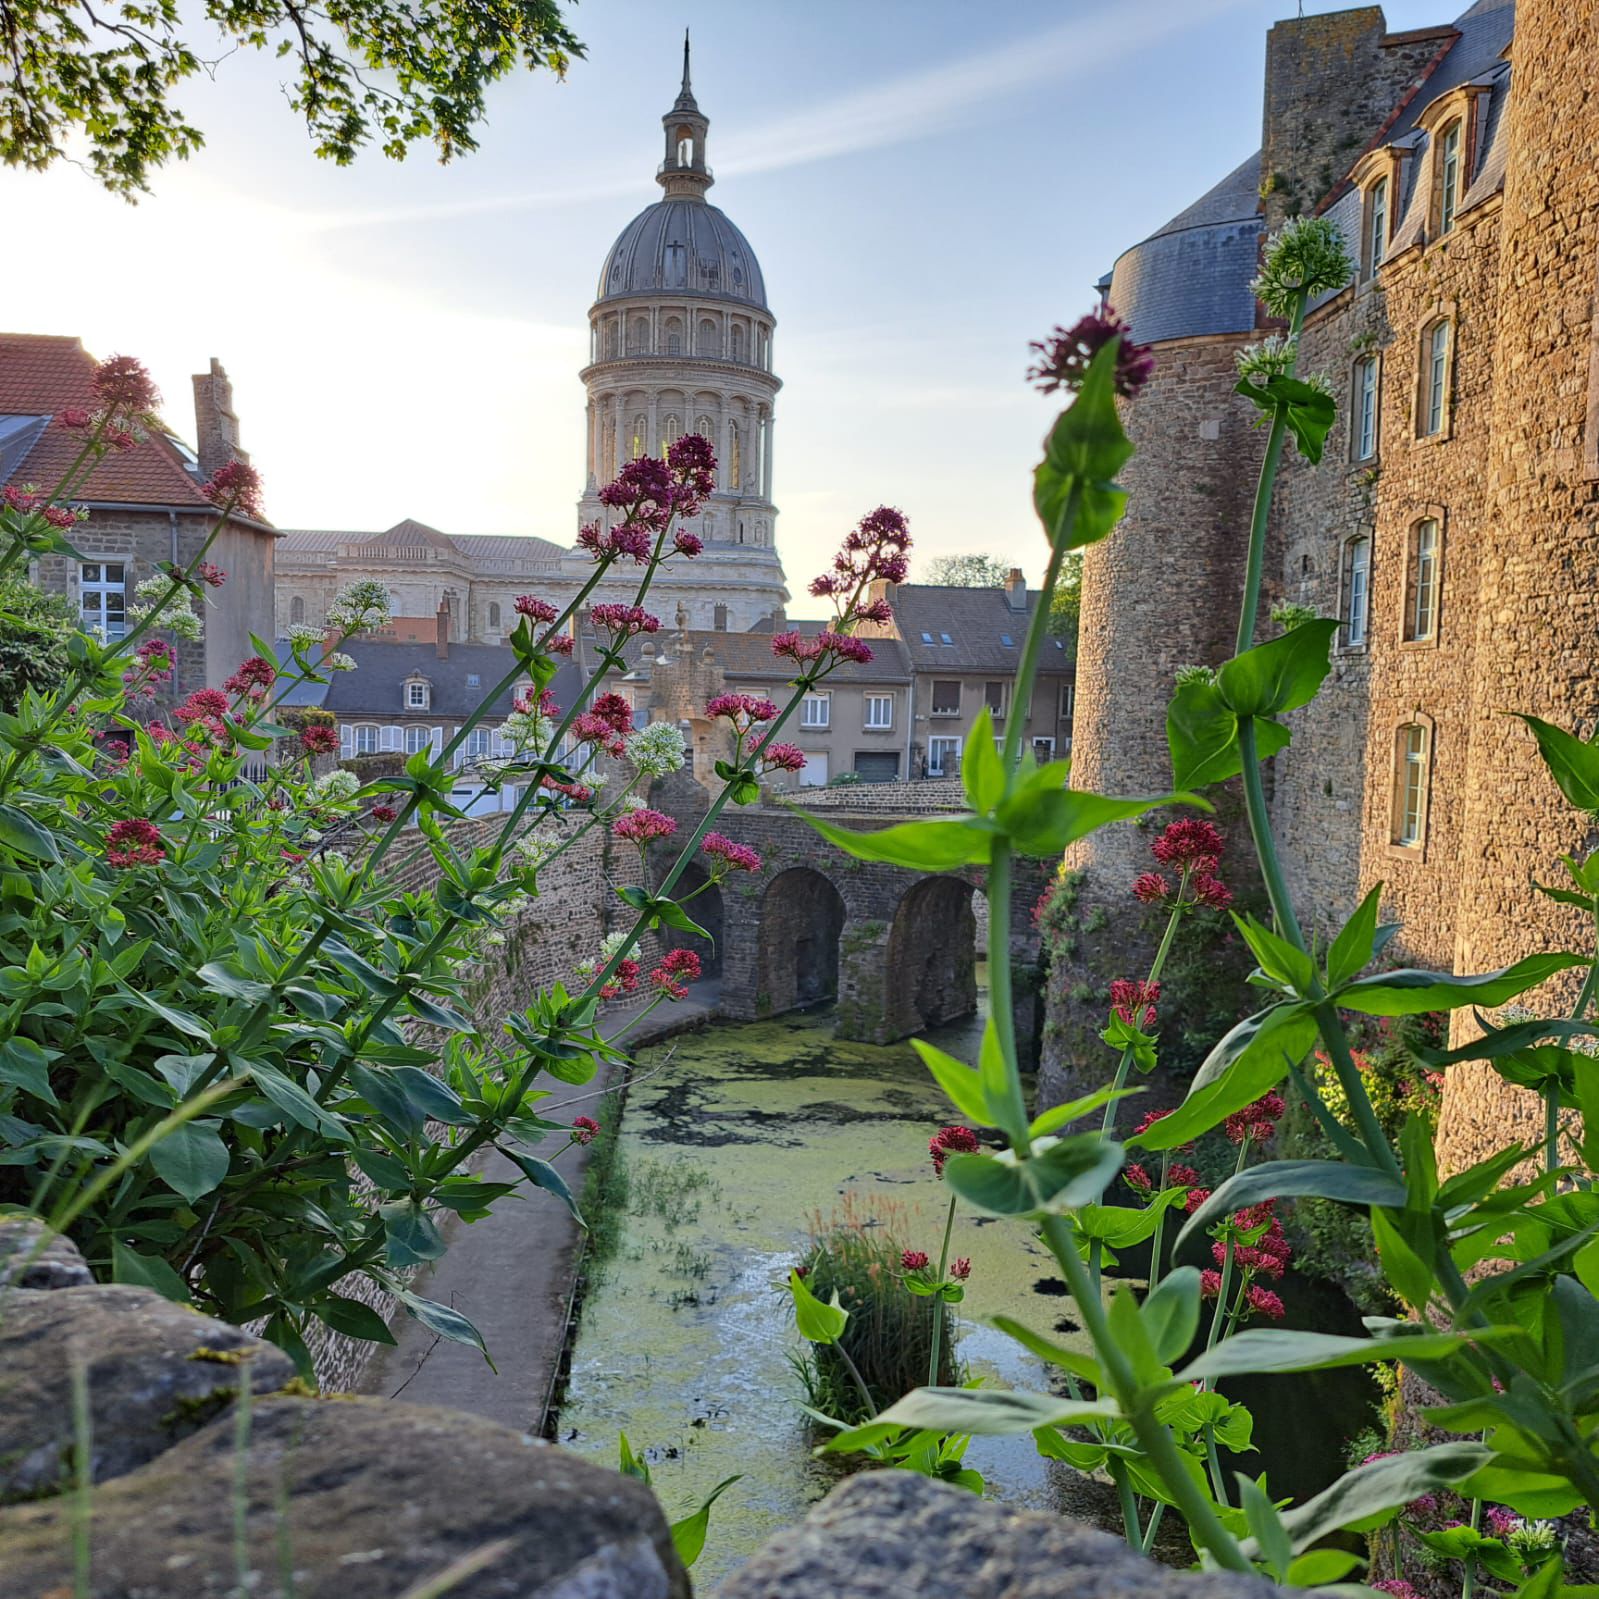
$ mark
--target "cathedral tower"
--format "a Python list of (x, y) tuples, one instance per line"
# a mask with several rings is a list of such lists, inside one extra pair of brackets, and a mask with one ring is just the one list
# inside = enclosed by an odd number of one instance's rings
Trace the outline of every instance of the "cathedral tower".
[(669, 566), (661, 587), (686, 606), (690, 626), (742, 631), (779, 611), (788, 597), (775, 545), (772, 449), (774, 399), (781, 384), (772, 371), (773, 316), (768, 308), (761, 269), (743, 233), (705, 196), (715, 179), (705, 157), (709, 126), (691, 91), (687, 38), (679, 96), (663, 118), (664, 156), (656, 175), (665, 195), (628, 223), (605, 258), (590, 316), (591, 360), (580, 374), (588, 394), (586, 486), (579, 507), (580, 524), (606, 519), (597, 492), (629, 458), (661, 454), (682, 434), (695, 430), (711, 440), (718, 460), (717, 489), (693, 528), (705, 541), (705, 553), (691, 564)]

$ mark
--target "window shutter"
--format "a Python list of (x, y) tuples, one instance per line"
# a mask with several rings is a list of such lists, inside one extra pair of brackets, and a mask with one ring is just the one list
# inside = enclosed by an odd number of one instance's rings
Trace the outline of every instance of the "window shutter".
[(341, 757), (347, 759), (353, 758), (355, 751), (355, 738), (353, 725), (348, 724), (340, 724), (339, 728), (340, 736), (340, 749)]
[(379, 729), (379, 749), (386, 752), (391, 751), (399, 751), (402, 747), (402, 729), (396, 725), (385, 725)]
[(442, 726), (431, 728), (430, 741), (435, 757), (442, 751), (444, 740), (444, 730)]

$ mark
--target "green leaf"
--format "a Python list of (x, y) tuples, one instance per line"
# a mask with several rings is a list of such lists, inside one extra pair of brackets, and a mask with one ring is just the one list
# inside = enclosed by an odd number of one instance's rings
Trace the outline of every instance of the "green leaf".
[(53, 835), (25, 812), (10, 804), (0, 804), (0, 844), (17, 854), (31, 859), (59, 863), (62, 858)]
[(192, 1203), (218, 1186), (228, 1175), (230, 1155), (213, 1122), (195, 1120), (180, 1124), (165, 1135), (150, 1150), (150, 1162), (162, 1180)]
[(346, 1336), (367, 1342), (392, 1345), (396, 1340), (382, 1317), (369, 1305), (338, 1295), (330, 1295), (310, 1306), (312, 1312), (333, 1330)]
[(1376, 1016), (1404, 1016), (1476, 1005), (1491, 1009), (1505, 1004), (1560, 971), (1590, 964), (1587, 957), (1567, 952), (1532, 955), (1500, 970), (1472, 977), (1410, 969), (1380, 973), (1348, 983), (1333, 996), (1339, 1006)]
[(1242, 1375), (1317, 1370), (1373, 1363), (1384, 1360), (1430, 1360), (1450, 1356), (1473, 1341), (1491, 1336), (1487, 1330), (1466, 1334), (1426, 1333), (1386, 1338), (1358, 1338), (1301, 1331), (1246, 1329), (1215, 1345), (1177, 1374), (1177, 1382)]
[(1271, 1161), (1241, 1170), (1223, 1182), (1184, 1224), (1173, 1247), (1176, 1253), (1190, 1236), (1205, 1230), (1230, 1213), (1274, 1197), (1319, 1197), (1361, 1207), (1404, 1205), (1407, 1193), (1403, 1182), (1375, 1169), (1328, 1161)]
[(647, 1483), (651, 1483), (651, 1473), (646, 1459), (640, 1454), (635, 1454), (624, 1431), (619, 1436), (619, 1460), (618, 1469), (621, 1474)]
[[(1201, 788), (1237, 775), (1243, 769), (1238, 734), (1239, 716), (1224, 703), (1216, 683), (1197, 679), (1179, 684), (1167, 708), (1167, 737), (1172, 763), (1174, 786), (1183, 789)], [(1289, 730), (1281, 724), (1270, 720), (1256, 719), (1257, 754), (1261, 761), (1283, 749), (1289, 742)]]
[[(467, 1317), (452, 1307), (426, 1299), (408, 1290), (399, 1289), (398, 1296), (408, 1313), (431, 1331), (448, 1340), (477, 1348), (488, 1360), (488, 1352), (481, 1333)], [(489, 1360), (490, 1367), (494, 1370), (493, 1361)]]
[(1257, 1483), (1242, 1473), (1236, 1473), (1242, 1509), (1259, 1555), (1279, 1584), (1285, 1580), (1294, 1553), (1289, 1534), (1278, 1510)]
[(1336, 405), (1333, 399), (1320, 388), (1303, 380), (1280, 374), (1259, 384), (1243, 379), (1236, 384), (1234, 391), (1250, 398), (1269, 416), (1280, 410), (1301, 454), (1313, 465), (1322, 458), (1326, 437), (1336, 417)]
[(829, 1345), (835, 1343), (842, 1334), (848, 1322), (848, 1313), (842, 1309), (836, 1290), (830, 1303), (824, 1303), (812, 1294), (797, 1270), (791, 1270), (788, 1285), (794, 1302), (797, 1327), (801, 1335), (810, 1343)]
[(1098, 1388), (1103, 1384), (1102, 1374), (1097, 1361), (1091, 1356), (1069, 1347), (1057, 1344), (1009, 1317), (1000, 1315), (992, 1318), (994, 1327), (1017, 1342), (1044, 1361), (1066, 1371)]
[(1017, 1436), (1051, 1425), (1077, 1425), (1093, 1421), (1115, 1419), (1120, 1413), (1113, 1400), (1082, 1401), (1017, 1390), (932, 1387), (916, 1389), (881, 1413), (872, 1424), (839, 1434), (826, 1446), (830, 1453), (863, 1447), (861, 1436), (885, 1428), (923, 1428), (938, 1432), (974, 1436)]
[(1289, 1566), (1284, 1580), (1286, 1586), (1296, 1588), (1313, 1588), (1335, 1583), (1366, 1563), (1361, 1556), (1351, 1551), (1333, 1548), (1312, 1549), (1294, 1559)]
[(1436, 1279), (1435, 1265), (1420, 1256), (1386, 1210), (1373, 1206), (1369, 1216), (1374, 1242), (1384, 1274), (1406, 1303), (1419, 1311), (1425, 1310), (1432, 1296)]
[(1313, 1048), (1317, 1031), (1313, 1018), (1299, 1005), (1279, 1005), (1245, 1019), (1219, 1041), (1194, 1077), (1187, 1097), (1177, 1109), (1127, 1141), (1130, 1146), (1163, 1151), (1191, 1141), (1270, 1090)]
[(1025, 1134), (1025, 1110), (1017, 1107), (1017, 1096), (1012, 1090), (1012, 1069), (1000, 1044), (997, 1029), (991, 1016), (985, 1023), (979, 1051), (979, 1078), (988, 1110), (985, 1121), (999, 1127), (1012, 1145), (1023, 1142)]
[(1186, 1198), (1186, 1188), (1175, 1187), (1163, 1191), (1146, 1206), (1110, 1206), (1098, 1204), (1084, 1204), (1075, 1211), (1073, 1217), (1075, 1232), (1085, 1240), (1097, 1240), (1115, 1250), (1124, 1249), (1151, 1237), (1163, 1213)]
[(711, 1508), (724, 1491), (742, 1479), (742, 1474), (736, 1474), (718, 1483), (697, 1510), (690, 1515), (670, 1524), (670, 1535), (679, 1557), (685, 1567), (692, 1567), (702, 1552), (707, 1538)]
[(447, 1246), (434, 1221), (419, 1201), (407, 1198), (389, 1202), (378, 1207), (387, 1240), (386, 1258), (389, 1265), (399, 1267), (418, 1265), (440, 1258), (445, 1254)]
[(967, 800), (974, 811), (981, 814), (991, 813), (1004, 797), (1007, 776), (995, 745), (991, 709), (985, 704), (976, 717), (963, 745), (964, 755), (961, 765), (961, 780)]
[(1038, 1141), (1031, 1156), (1019, 1161), (1011, 1149), (995, 1154), (963, 1154), (951, 1156), (945, 1164), (945, 1180), (954, 1192), (978, 1209), (992, 1215), (1038, 1217), (1065, 1212), (1098, 1199), (1122, 1165), (1122, 1145), (1094, 1134)]
[(1195, 1267), (1181, 1266), (1169, 1273), (1146, 1299), (1141, 1309), (1141, 1318), (1150, 1341), (1162, 1363), (1170, 1365), (1185, 1354), (1197, 1331), (1200, 1316), (1201, 1274)]
[(257, 1004), (270, 998), (273, 992), (270, 985), (251, 979), (221, 962), (210, 962), (200, 967), (196, 974), (202, 986), (213, 992)]
[(1219, 699), (1238, 716), (1273, 717), (1301, 707), (1313, 699), (1330, 668), (1330, 644), (1341, 624), (1335, 619), (1319, 619), (1297, 627), (1224, 663), (1217, 671), (1216, 687)]
[(292, 1121), (339, 1144), (352, 1142), (350, 1132), (341, 1119), (325, 1110), (305, 1089), (276, 1069), (258, 1063), (247, 1066), (248, 1074), (270, 1101)]
[(1511, 713), (1518, 716), (1533, 732), (1543, 759), (1565, 798), (1577, 809), (1589, 812), (1599, 810), (1599, 746), (1579, 739), (1548, 722), (1524, 713)]
[(572, 1216), (586, 1229), (587, 1225), (580, 1212), (577, 1202), (563, 1177), (551, 1163), (507, 1145), (498, 1145), (502, 1150), (536, 1186), (551, 1193), (564, 1204)]
[(120, 1239), (112, 1240), (112, 1268), (114, 1281), (150, 1288), (175, 1303), (190, 1304), (192, 1300), (188, 1285), (173, 1267), (162, 1258), (138, 1253)]
[(1168, 1374), (1168, 1369), (1158, 1356), (1148, 1331), (1140, 1317), (1138, 1301), (1132, 1285), (1122, 1280), (1113, 1287), (1107, 1316), (1110, 1337), (1130, 1366), (1138, 1387), (1143, 1388), (1155, 1383)]
[(1127, 495), (1112, 481), (1135, 451), (1123, 428), (1115, 401), (1115, 375), (1120, 339), (1107, 343), (1091, 360), (1076, 398), (1056, 422), (1046, 441), (1044, 458), (1034, 473), (1034, 505), (1052, 545), (1072, 550), (1106, 537), (1124, 513)]
[(1112, 1102), (1141, 1094), (1143, 1090), (1135, 1087), (1118, 1090), (1107, 1085), (1091, 1094), (1052, 1107), (1035, 1118), (1029, 1126), (1029, 1137), (1035, 1139), (1055, 1132), (1072, 1122), (1097, 1110)]
[(1262, 924), (1252, 916), (1233, 912), (1232, 919), (1265, 974), (1297, 995), (1308, 995), (1316, 980), (1315, 967), (1309, 955)]
[(1288, 1511), (1282, 1518), (1296, 1553), (1304, 1551), (1330, 1533), (1369, 1522), (1372, 1517), (1403, 1506), (1429, 1492), (1460, 1483), (1489, 1459), (1492, 1451), (1477, 1442), (1455, 1442), (1413, 1451), (1373, 1462), (1348, 1473), (1307, 1502)]
[(929, 872), (949, 871), (970, 864), (987, 864), (995, 831), (992, 823), (977, 817), (899, 823), (875, 830), (859, 830), (831, 823), (795, 805), (790, 812), (801, 817), (815, 831), (854, 858)]
[(978, 1071), (923, 1039), (913, 1038), (911, 1044), (922, 1061), (956, 1109), (968, 1120), (979, 1125), (990, 1125), (989, 1111)]
[(1142, 816), (1152, 809), (1178, 803), (1207, 808), (1205, 801), (1189, 793), (1133, 797), (1110, 797), (1065, 787), (1067, 762), (1049, 763), (1024, 781), (997, 809), (996, 822), (1020, 853), (1035, 857), (1053, 857), (1105, 825)]
[(1374, 957), (1380, 897), (1383, 885), (1379, 882), (1367, 895), (1333, 941), (1327, 956), (1328, 985), (1335, 989), (1355, 978)]
[(46, 1050), (32, 1039), (16, 1033), (0, 1046), (0, 1084), (10, 1084), (54, 1107), (59, 1104), (49, 1079), (49, 1062), (60, 1054), (55, 1050)]

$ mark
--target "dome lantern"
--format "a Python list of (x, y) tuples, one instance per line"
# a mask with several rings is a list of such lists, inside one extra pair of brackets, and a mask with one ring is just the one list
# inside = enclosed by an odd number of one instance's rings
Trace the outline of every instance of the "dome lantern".
[(706, 162), (705, 153), (709, 124), (694, 98), (690, 76), (690, 46), (688, 33), (685, 29), (682, 84), (677, 99), (662, 119), (665, 136), (664, 158), (656, 177), (668, 197), (703, 200), (704, 194), (715, 180)]

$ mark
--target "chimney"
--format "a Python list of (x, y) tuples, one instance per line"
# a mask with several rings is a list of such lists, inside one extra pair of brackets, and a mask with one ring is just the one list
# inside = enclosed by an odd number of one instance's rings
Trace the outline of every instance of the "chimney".
[(1004, 587), (1007, 603), (1010, 609), (1017, 612), (1025, 612), (1027, 608), (1027, 584), (1022, 568), (1012, 567), (1005, 578)]
[(450, 623), (450, 612), (447, 603), (441, 603), (436, 614), (436, 656), (440, 661), (448, 658)]
[(210, 360), (208, 373), (194, 375), (192, 379), (196, 421), (196, 448), (201, 474), (208, 479), (232, 460), (249, 462), (249, 455), (241, 448), (239, 420), (234, 410), (231, 384), (221, 363), (214, 357)]

